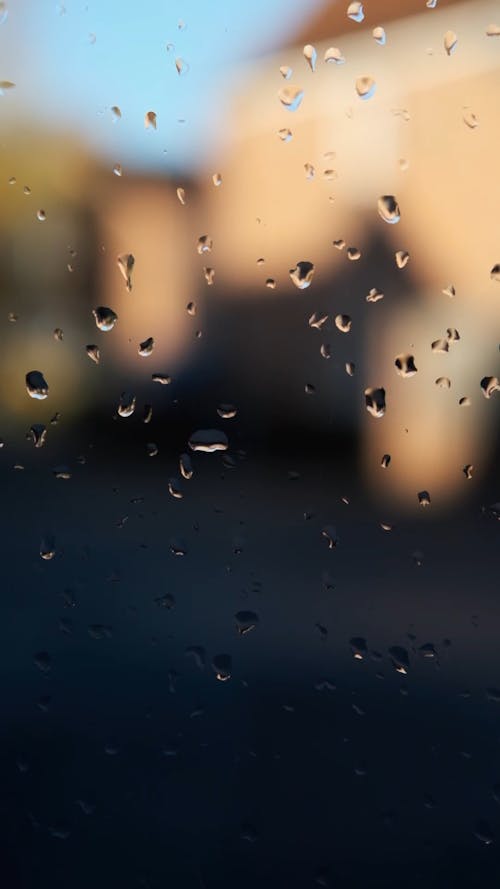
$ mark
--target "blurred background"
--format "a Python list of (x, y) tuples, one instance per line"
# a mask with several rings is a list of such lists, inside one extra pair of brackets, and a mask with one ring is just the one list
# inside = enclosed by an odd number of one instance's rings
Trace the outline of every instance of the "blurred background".
[[(496, 871), (495, 843), (500, 827), (498, 599), (500, 270), (497, 163), (500, 8), (497, 0), (274, 1), (134, 3), (0, 2), (0, 299), (3, 328), (1, 437), (5, 714), (3, 735), (2, 874), (8, 887), (111, 885), (161, 887), (346, 886), (464, 886)], [(221, 454), (193, 453), (188, 439), (199, 428), (223, 431), (230, 444)], [(47, 399), (29, 398), (24, 377), (36, 368), (49, 384)], [(365, 390), (384, 388), (387, 411), (377, 418), (366, 409)], [(377, 209), (381, 195), (395, 195), (401, 219), (389, 226)], [(102, 306), (118, 316), (112, 330), (99, 330), (93, 313)], [(217, 681), (218, 654), (232, 657), (231, 681)], [(396, 357), (413, 356), (416, 374), (397, 373)], [(297, 287), (297, 264), (311, 263), (308, 287)], [(253, 630), (242, 633), (234, 614), (250, 610)]]

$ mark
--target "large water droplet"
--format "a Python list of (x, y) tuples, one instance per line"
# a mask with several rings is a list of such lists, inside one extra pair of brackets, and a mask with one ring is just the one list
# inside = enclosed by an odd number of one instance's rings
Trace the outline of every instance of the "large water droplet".
[(494, 376), (486, 376), (482, 378), (480, 385), (484, 395), (487, 399), (491, 398), (494, 393), (500, 390), (500, 382), (498, 378)]
[(92, 310), (95, 319), (96, 325), (101, 331), (106, 332), (111, 330), (114, 326), (119, 317), (115, 313), (110, 307), (100, 306)]
[(310, 286), (315, 270), (314, 265), (308, 261), (299, 261), (294, 269), (290, 269), (289, 272), (290, 277), (295, 286), (299, 289), (305, 289)]
[(213, 429), (202, 429), (196, 431), (191, 435), (188, 443), (190, 448), (194, 451), (200, 451), (208, 453), (212, 453), (218, 451), (225, 451), (228, 447), (228, 439), (225, 433), (221, 431)]
[(382, 195), (378, 200), (377, 207), (379, 215), (387, 224), (394, 224), (400, 222), (400, 210), (395, 197), (392, 195)]
[(39, 400), (44, 400), (48, 395), (49, 387), (41, 371), (35, 371), (27, 372), (26, 377), (26, 388), (28, 393), (31, 398)]
[(294, 86), (290, 84), (283, 87), (278, 91), (278, 97), (283, 107), (292, 112), (297, 110), (301, 103), (304, 95), (304, 91), (300, 87)]

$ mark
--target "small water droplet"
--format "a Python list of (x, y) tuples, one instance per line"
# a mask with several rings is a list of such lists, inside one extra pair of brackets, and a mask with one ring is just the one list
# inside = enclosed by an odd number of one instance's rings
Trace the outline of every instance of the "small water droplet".
[(213, 429), (203, 429), (195, 431), (190, 437), (188, 444), (193, 451), (199, 451), (207, 453), (213, 453), (217, 451), (225, 451), (228, 447), (228, 439), (225, 433), (221, 431)]
[(148, 442), (146, 445), (146, 450), (149, 457), (153, 457), (158, 455), (159, 450), (157, 444), (153, 442)]
[(447, 353), (449, 350), (449, 344), (447, 339), (441, 338), (432, 342), (431, 347), (432, 351), (436, 353)]
[(306, 174), (306, 179), (311, 180), (314, 178), (315, 174), (315, 168), (311, 163), (307, 162), (304, 164), (305, 176)]
[(153, 111), (149, 111), (145, 113), (144, 125), (146, 129), (151, 128), (155, 130), (157, 129), (157, 114)]
[(186, 307), (186, 311), (187, 311), (189, 315), (194, 316), (196, 315), (196, 310), (197, 310), (195, 302), (189, 302)]
[(479, 125), (479, 121), (477, 115), (469, 108), (464, 108), (463, 116), (463, 120), (466, 125), (471, 129), (476, 129)]
[(354, 246), (351, 246), (347, 248), (347, 256), (350, 261), (355, 261), (359, 260), (361, 256), (361, 252), (358, 248)]
[(487, 846), (493, 844), (494, 840), (494, 835), (490, 826), (486, 821), (481, 819), (477, 821), (474, 830), (474, 835), (478, 841), (482, 843)]
[(439, 0), (426, 0), (426, 7), (430, 9), (432, 9), (436, 8), (438, 1)]
[(8, 184), (12, 186), (16, 184), (17, 182), (17, 181), (16, 177), (10, 177), (8, 181)]
[(374, 79), (371, 75), (362, 75), (357, 78), (355, 84), (355, 88), (358, 96), (363, 100), (368, 100), (373, 96), (376, 90), (376, 83)]
[(495, 36), (500, 36), (500, 26), (496, 24), (492, 23), (487, 26), (486, 31), (486, 36), (490, 37)]
[(150, 337), (145, 340), (141, 342), (138, 348), (138, 354), (142, 357), (147, 357), (151, 355), (153, 351), (155, 343), (154, 342), (154, 337)]
[(339, 314), (335, 316), (334, 323), (338, 330), (344, 333), (348, 333), (351, 329), (352, 324), (352, 320), (350, 316), (343, 314)]
[(118, 317), (114, 311), (108, 307), (100, 306), (92, 310), (97, 327), (104, 332), (110, 331), (114, 326), (118, 318)]
[(213, 242), (210, 236), (206, 235), (203, 235), (198, 238), (197, 243), (197, 251), (200, 255), (211, 252), (213, 246)]
[(23, 189), (23, 194), (26, 196), (30, 196), (31, 194), (31, 188), (28, 186), (24, 186)]
[(309, 287), (312, 281), (314, 275), (315, 269), (314, 265), (308, 261), (299, 261), (294, 269), (290, 269), (289, 272), (290, 277), (295, 286), (299, 289), (305, 289)]
[(419, 503), (422, 507), (426, 507), (430, 505), (431, 501), (428, 491), (423, 490), (425, 491), (422, 491), (418, 492), (418, 499)]
[(271, 278), (267, 278), (265, 282), (265, 286), (268, 288), (273, 290), (276, 289), (276, 283), (275, 279)]
[(193, 468), (191, 459), (189, 454), (184, 453), (180, 455), (179, 462), (179, 469), (182, 477), (187, 480), (191, 479), (193, 475)]
[(449, 389), (451, 386), (451, 382), (449, 378), (445, 377), (440, 377), (435, 380), (435, 385), (439, 387), (440, 388), (444, 388)]
[(330, 359), (332, 354), (330, 344), (324, 343), (320, 345), (320, 355), (325, 359)]
[(407, 264), (410, 258), (410, 254), (406, 251), (402, 250), (398, 250), (395, 254), (395, 258), (396, 264), (399, 269), (403, 269)]
[(212, 662), (212, 668), (216, 675), (216, 678), (220, 681), (226, 681), (230, 679), (232, 670), (232, 660), (230, 655), (224, 654), (214, 655)]
[(291, 77), (293, 72), (292, 68), (286, 65), (282, 65), (279, 69), (280, 73), (285, 80), (289, 80)]
[(8, 15), (8, 10), (7, 3), (2, 0), (1, 0), (0, 5), (0, 25), (2, 25), (7, 21)]
[(171, 384), (172, 380), (168, 374), (160, 373), (152, 373), (152, 382), (158, 383), (161, 385), (167, 385)]
[(365, 404), (366, 408), (371, 415), (377, 418), (383, 417), (386, 411), (385, 392), (385, 388), (368, 388), (364, 390), (365, 400)]
[(456, 294), (456, 290), (453, 284), (449, 284), (447, 287), (442, 290), (442, 293), (450, 298), (454, 298)]
[(341, 239), (337, 239), (332, 242), (334, 247), (339, 250), (339, 251), (344, 249), (346, 244), (345, 240)]
[(117, 256), (117, 264), (126, 283), (126, 288), (129, 293), (132, 289), (132, 273), (135, 263), (134, 255), (125, 253)]
[(338, 47), (330, 47), (325, 51), (324, 58), (325, 63), (332, 63), (338, 65), (345, 64), (345, 58), (341, 51)]
[(130, 417), (134, 413), (136, 404), (136, 397), (127, 392), (122, 392), (117, 410), (119, 416), (126, 418)]
[(113, 173), (118, 177), (122, 177), (123, 171), (122, 167), (120, 163), (115, 163), (113, 167)]
[(375, 41), (380, 45), (385, 45), (386, 41), (386, 36), (384, 28), (380, 26), (373, 28), (372, 35)]
[(189, 71), (189, 66), (187, 62), (178, 56), (175, 60), (175, 65), (177, 72), (179, 76), (185, 76)]
[(259, 623), (259, 617), (255, 612), (246, 610), (236, 612), (235, 616), (236, 626), (239, 635), (245, 635), (256, 628)]
[(278, 97), (283, 107), (292, 112), (296, 111), (299, 107), (302, 101), (304, 95), (304, 91), (300, 87), (294, 86), (290, 84), (281, 88), (278, 92)]
[(175, 499), (179, 500), (183, 499), (184, 494), (182, 490), (181, 485), (180, 479), (176, 478), (170, 478), (168, 482), (168, 490), (170, 495)]
[(328, 315), (323, 315), (322, 313), (314, 312), (308, 320), (308, 323), (311, 328), (315, 328), (319, 330), (321, 329), (328, 319)]
[(292, 139), (292, 135), (293, 135), (290, 129), (286, 128), (282, 128), (278, 130), (278, 135), (280, 139), (284, 142), (288, 142)]
[(119, 107), (115, 105), (110, 108), (113, 119), (114, 124), (115, 123), (121, 119), (122, 115), (121, 111)]
[(391, 455), (387, 454), (384, 454), (382, 458), (381, 463), (382, 468), (388, 468), (390, 464), (391, 460)]
[(37, 212), (37, 217), (38, 221), (42, 222), (46, 221), (46, 214), (44, 209), (39, 209)]
[(143, 423), (148, 424), (150, 423), (152, 418), (153, 412), (152, 406), (148, 404), (146, 404), (145, 406), (144, 404), (143, 417)]
[(64, 331), (60, 328), (55, 328), (53, 332), (53, 336), (56, 341), (63, 341), (64, 335)]
[(100, 351), (97, 345), (94, 344), (90, 344), (85, 347), (88, 356), (95, 364), (99, 364), (100, 360)]
[(347, 9), (347, 16), (352, 20), (358, 23), (362, 22), (364, 19), (364, 13), (363, 4), (357, 0), (353, 0), (355, 1), (350, 3)]
[(470, 406), (471, 404), (471, 400), (468, 396), (464, 396), (459, 399), (459, 406)]
[(394, 195), (384, 195), (378, 198), (377, 208), (379, 216), (388, 224), (397, 224), (400, 220), (400, 210)]
[(463, 468), (463, 472), (466, 478), (466, 479), (470, 480), (472, 478), (472, 474), (474, 469), (474, 465), (472, 464), (466, 464)]
[(388, 649), (389, 655), (396, 672), (406, 675), (408, 672), (410, 666), (408, 653), (406, 649), (401, 646), (393, 646)]
[(413, 355), (407, 353), (403, 353), (395, 357), (395, 365), (397, 373), (401, 376), (406, 378), (414, 376), (417, 372)]
[(355, 373), (355, 364), (352, 362), (346, 362), (345, 365), (345, 369), (347, 374), (351, 377), (353, 377)]
[(500, 283), (500, 263), (498, 263), (493, 266), (490, 273), (490, 278), (493, 280), (499, 281)]
[(41, 372), (36, 370), (26, 373), (26, 388), (30, 397), (37, 400), (43, 400), (47, 398), (49, 389), (48, 385)]
[(0, 95), (3, 95), (4, 91), (14, 89), (16, 85), (15, 83), (7, 80), (0, 80)]
[(224, 404), (220, 404), (217, 409), (217, 412), (220, 417), (224, 419), (231, 419), (237, 416), (237, 409), (235, 405), (226, 403)]
[(449, 30), (444, 33), (443, 41), (444, 47), (447, 54), (449, 56), (453, 53), (456, 47), (457, 43), (457, 36), (455, 32)]
[(500, 382), (498, 378), (494, 376), (486, 376), (482, 378), (480, 385), (484, 395), (487, 399), (491, 398), (494, 393), (500, 391)]
[(56, 551), (55, 546), (55, 540), (53, 536), (49, 534), (44, 536), (41, 541), (40, 546), (39, 552), (42, 559), (47, 561), (53, 559), (55, 555)]
[(312, 72), (314, 72), (317, 58), (317, 53), (315, 48), (310, 44), (306, 44), (303, 49), (303, 53), (304, 57), (308, 64)]
[(203, 272), (207, 285), (209, 286), (213, 285), (215, 277), (215, 269), (208, 267), (203, 267)]
[(30, 428), (30, 430), (27, 436), (33, 441), (35, 448), (41, 448), (45, 444), (47, 433), (47, 429), (45, 425), (41, 424), (33, 424)]
[(376, 303), (384, 298), (384, 293), (380, 291), (376, 288), (371, 288), (366, 298), (366, 302)]

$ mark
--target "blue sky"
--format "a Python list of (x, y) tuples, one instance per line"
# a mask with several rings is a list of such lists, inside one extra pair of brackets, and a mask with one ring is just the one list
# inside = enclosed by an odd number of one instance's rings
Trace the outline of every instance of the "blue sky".
[[(99, 0), (87, 3), (77, 0), (11, 0), (8, 18), (0, 27), (0, 79), (15, 81), (16, 88), (0, 98), (0, 120), (7, 126), (11, 113), (62, 130), (75, 131), (111, 162), (120, 162), (124, 168), (189, 171), (199, 164), (210, 147), (218, 123), (223, 119), (225, 100), (238, 79), (239, 65), (287, 42), (300, 24), (322, 0), (214, 0), (180, 0), (173, 2), (154, 0)], [(151, 109), (158, 114), (158, 131), (144, 129), (144, 114)], [(186, 74), (180, 77), (174, 64), (179, 56), (190, 66)], [(110, 108), (119, 105), (123, 118), (114, 124)]]

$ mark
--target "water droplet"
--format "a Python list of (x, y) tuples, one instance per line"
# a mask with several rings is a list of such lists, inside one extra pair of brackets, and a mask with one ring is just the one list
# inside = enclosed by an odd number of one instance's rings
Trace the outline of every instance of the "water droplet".
[(466, 464), (463, 468), (463, 472), (466, 478), (466, 479), (470, 480), (472, 478), (472, 474), (474, 469), (474, 465), (472, 464)]
[(357, 247), (351, 246), (347, 248), (347, 256), (350, 261), (355, 261), (359, 260), (361, 256), (361, 252)]
[(111, 107), (111, 111), (113, 118), (113, 122), (115, 123), (121, 119), (122, 115), (121, 111), (119, 107), (115, 105)]
[(133, 255), (124, 253), (119, 255), (117, 258), (117, 264), (126, 283), (126, 288), (129, 293), (132, 289), (132, 278), (131, 280), (132, 273), (135, 263), (135, 259)]
[(43, 376), (42, 372), (34, 370), (26, 374), (26, 388), (29, 395), (32, 399), (42, 400), (47, 398), (49, 387)]
[(190, 448), (194, 451), (200, 451), (208, 453), (212, 453), (218, 451), (225, 451), (228, 447), (228, 439), (225, 433), (221, 431), (213, 429), (202, 429), (196, 431), (191, 435), (188, 443)]
[(355, 84), (355, 88), (358, 95), (362, 100), (368, 100), (373, 96), (376, 90), (376, 83), (374, 79), (371, 75), (362, 75), (357, 78)]
[(324, 343), (320, 345), (320, 352), (321, 356), (325, 359), (330, 359), (332, 354), (330, 344)]
[(146, 129), (150, 128), (157, 129), (157, 114), (153, 111), (149, 111), (145, 113), (144, 125)]
[(455, 32), (449, 30), (445, 32), (443, 40), (444, 47), (447, 54), (449, 56), (453, 53), (456, 47), (457, 43), (457, 36)]
[(431, 501), (428, 491), (423, 490), (425, 491), (422, 491), (418, 492), (418, 499), (419, 503), (422, 507), (426, 507), (430, 505)]
[(494, 841), (494, 835), (491, 828), (488, 823), (484, 820), (477, 820), (474, 830), (474, 836), (482, 843), (487, 846), (491, 845)]
[(479, 121), (477, 115), (469, 108), (464, 108), (463, 119), (464, 123), (471, 129), (476, 129), (479, 125)]
[(451, 386), (451, 382), (449, 378), (445, 377), (440, 377), (435, 380), (435, 385), (439, 387), (440, 388), (444, 388), (449, 389)]
[(292, 135), (293, 135), (290, 129), (286, 128), (282, 128), (278, 130), (278, 134), (280, 138), (283, 142), (288, 142), (292, 139)]
[(486, 376), (482, 378), (480, 385), (484, 395), (487, 399), (491, 398), (494, 393), (500, 390), (500, 382), (498, 378), (494, 376)]
[(257, 627), (259, 620), (258, 615), (252, 611), (242, 610), (235, 613), (235, 618), (237, 630), (240, 635), (245, 635)]
[(229, 404), (220, 404), (217, 409), (217, 412), (220, 417), (224, 419), (231, 419), (237, 416), (237, 409), (235, 405)]
[(324, 315), (315, 311), (308, 320), (308, 323), (311, 328), (315, 328), (319, 330), (321, 329), (328, 319), (328, 315)]
[(146, 445), (146, 450), (149, 457), (153, 457), (158, 455), (159, 451), (157, 444), (153, 442), (148, 442)]
[(308, 395), (315, 395), (316, 393), (316, 389), (314, 385), (310, 383), (306, 383), (304, 387), (305, 394)]
[(297, 288), (302, 290), (308, 288), (312, 281), (314, 275), (315, 269), (314, 265), (308, 261), (299, 261), (295, 268), (289, 270), (289, 274), (292, 281)]
[(121, 164), (119, 163), (115, 163), (113, 167), (113, 173), (118, 177), (122, 177), (123, 170)]
[(212, 662), (212, 668), (216, 675), (216, 678), (220, 681), (226, 681), (230, 679), (232, 670), (232, 660), (230, 655), (224, 654), (214, 655)]
[(447, 339), (441, 338), (431, 343), (431, 347), (432, 351), (436, 353), (447, 353), (449, 350), (449, 344)]
[(63, 341), (64, 337), (64, 333), (62, 329), (60, 328), (55, 328), (53, 332), (53, 336), (56, 341)]
[(0, 5), (0, 25), (4, 24), (6, 21), (8, 17), (8, 10), (7, 3), (2, 0), (1, 0)]
[(153, 351), (155, 343), (153, 337), (148, 337), (145, 341), (141, 342), (138, 348), (138, 354), (143, 357), (147, 357), (151, 355)]
[(95, 364), (99, 364), (100, 360), (100, 351), (97, 345), (94, 344), (90, 344), (85, 347), (88, 356)]
[(117, 410), (119, 416), (126, 418), (130, 417), (134, 412), (136, 404), (136, 397), (126, 392), (122, 392)]
[(495, 36), (500, 36), (500, 26), (492, 23), (487, 26), (486, 32), (486, 36), (490, 37)]
[(351, 329), (352, 324), (352, 320), (350, 316), (342, 314), (335, 315), (334, 323), (338, 330), (344, 333), (348, 333)]
[(432, 9), (436, 8), (438, 1), (439, 0), (426, 0), (426, 7), (430, 9)]
[(366, 408), (371, 415), (377, 418), (383, 417), (386, 411), (385, 392), (385, 388), (368, 388), (364, 390)]
[(408, 654), (407, 650), (401, 646), (391, 646), (388, 650), (392, 663), (397, 672), (406, 675), (408, 672), (410, 666)]
[(191, 459), (189, 454), (184, 453), (180, 455), (179, 462), (179, 469), (182, 477), (187, 480), (191, 479), (193, 475), (193, 468)]
[(390, 464), (391, 460), (391, 455), (387, 454), (384, 454), (382, 458), (381, 463), (382, 468), (388, 468)]
[(265, 286), (268, 288), (273, 290), (276, 289), (276, 283), (275, 279), (271, 278), (267, 278), (265, 282)]
[(40, 544), (39, 552), (42, 559), (47, 561), (53, 559), (55, 555), (56, 551), (55, 546), (55, 538), (51, 535), (45, 535)]
[(208, 267), (203, 267), (203, 272), (207, 285), (209, 286), (213, 285), (215, 277), (215, 269)]
[(384, 298), (384, 293), (380, 291), (376, 288), (371, 288), (366, 298), (366, 302), (376, 303)]
[(26, 196), (30, 196), (31, 194), (31, 188), (28, 186), (24, 186), (23, 189), (23, 194)]
[(373, 28), (372, 35), (375, 41), (380, 45), (385, 45), (386, 41), (386, 36), (384, 28), (380, 26)]
[(44, 651), (40, 651), (35, 654), (33, 658), (34, 663), (37, 668), (42, 672), (46, 673), (51, 670), (51, 658), (48, 652)]
[(499, 264), (495, 264), (491, 270), (490, 274), (490, 278), (493, 280), (499, 281), (500, 283), (500, 262)]
[(449, 343), (456, 342), (460, 340), (460, 335), (457, 329), (453, 328), (447, 328), (447, 339)]
[(394, 224), (400, 222), (400, 210), (395, 197), (392, 195), (384, 195), (378, 198), (377, 208), (379, 215), (387, 224)]
[(7, 80), (1, 80), (0, 83), (0, 95), (3, 95), (4, 91), (13, 89), (16, 85), (15, 83)]
[(172, 379), (168, 374), (160, 373), (152, 373), (152, 381), (161, 385), (167, 385), (171, 384)]
[(336, 529), (333, 525), (325, 525), (321, 531), (321, 535), (325, 538), (328, 544), (328, 549), (335, 549), (339, 541), (337, 534)]
[(175, 65), (177, 72), (179, 76), (185, 76), (189, 71), (189, 66), (187, 62), (178, 56), (175, 60)]
[(213, 242), (211, 237), (207, 235), (203, 235), (198, 238), (197, 245), (197, 251), (200, 255), (211, 252), (213, 246)]
[(325, 51), (324, 58), (325, 63), (332, 63), (338, 65), (345, 64), (345, 58), (341, 51), (338, 47), (330, 47)]
[(364, 660), (368, 653), (367, 640), (363, 637), (352, 637), (349, 641), (349, 643), (354, 659), (360, 661)]
[(30, 437), (34, 444), (35, 448), (41, 448), (45, 443), (47, 434), (47, 430), (45, 425), (41, 424), (33, 424), (30, 428), (30, 430), (27, 437)]
[(285, 80), (289, 80), (291, 78), (293, 71), (293, 69), (286, 65), (284, 65), (279, 68), (280, 73)]
[(307, 162), (304, 164), (305, 176), (306, 174), (306, 179), (311, 180), (314, 178), (315, 174), (315, 168), (311, 163)]
[(283, 107), (292, 112), (296, 111), (300, 105), (304, 96), (304, 92), (301, 88), (290, 84), (281, 88), (278, 92), (278, 97)]
[(411, 354), (403, 353), (395, 357), (395, 366), (398, 374), (405, 378), (414, 376), (417, 372), (417, 369), (415, 365), (414, 358)]
[(44, 209), (39, 209), (37, 212), (37, 217), (38, 221), (42, 222), (46, 221), (46, 214)]
[(147, 404), (144, 406), (143, 417), (143, 423), (148, 424), (150, 423), (152, 418), (153, 412), (152, 406)]
[(173, 498), (178, 500), (183, 499), (184, 495), (182, 491), (180, 479), (176, 478), (170, 478), (168, 482), (168, 489), (169, 493)]
[(410, 258), (410, 254), (407, 251), (399, 250), (395, 254), (395, 258), (396, 264), (399, 269), (403, 269), (407, 264)]
[(470, 406), (471, 404), (471, 400), (468, 396), (464, 396), (459, 399), (459, 406)]
[(347, 9), (347, 16), (352, 20), (358, 23), (362, 22), (364, 19), (364, 13), (363, 4), (358, 0), (354, 0), (356, 1), (350, 3)]
[(310, 44), (306, 44), (303, 49), (303, 54), (312, 72), (314, 72), (317, 58), (317, 53), (315, 48)]
[(10, 177), (8, 181), (8, 184), (12, 186), (16, 184), (17, 182), (16, 177)]
[(442, 293), (450, 298), (454, 298), (456, 294), (456, 290), (453, 284), (449, 284), (447, 287), (442, 290)]
[(54, 467), (52, 471), (56, 479), (63, 480), (68, 480), (72, 478), (72, 473), (68, 466), (64, 464)]
[(343, 250), (345, 246), (345, 240), (341, 239), (337, 239), (332, 242), (334, 247), (339, 250)]
[(112, 330), (118, 318), (118, 317), (114, 311), (108, 307), (100, 306), (92, 310), (97, 327), (102, 331), (105, 332)]
[(355, 373), (355, 364), (352, 362), (346, 362), (345, 365), (345, 369), (347, 374), (351, 377), (353, 377)]

